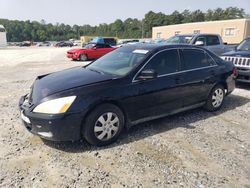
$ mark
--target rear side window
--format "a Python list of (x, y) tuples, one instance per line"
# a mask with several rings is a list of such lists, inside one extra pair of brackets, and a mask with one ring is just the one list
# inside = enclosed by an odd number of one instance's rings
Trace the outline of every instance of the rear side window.
[(176, 72), (177, 70), (178, 72), (179, 59), (179, 55), (177, 50), (167, 50), (162, 52), (161, 52), (154, 57), (153, 58), (145, 67), (144, 70), (148, 69), (152, 69), (156, 71), (158, 75), (162, 75)]
[(220, 41), (218, 36), (211, 36), (213, 35), (205, 37), (207, 38), (207, 46), (218, 45), (220, 44)]
[(188, 70), (200, 68), (207, 67), (215, 64), (214, 60), (204, 51), (203, 50), (191, 49), (183, 49), (181, 55), (182, 53), (182, 66), (181, 64), (182, 70)]

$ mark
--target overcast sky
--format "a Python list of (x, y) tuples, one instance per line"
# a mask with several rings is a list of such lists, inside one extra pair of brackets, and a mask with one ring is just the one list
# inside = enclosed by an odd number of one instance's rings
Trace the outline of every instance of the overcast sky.
[(185, 9), (195, 10), (197, 9), (206, 10), (210, 8), (214, 9), (218, 7), (225, 8), (230, 6), (234, 6), (245, 9), (247, 13), (250, 13), (250, 0), (0, 0), (0, 18), (24, 20), (35, 20), (39, 21), (43, 18), (48, 23), (54, 23), (58, 22), (73, 25), (73, 24), (84, 25), (84, 24), (97, 25), (101, 23), (110, 23), (114, 21), (118, 18), (124, 20), (129, 17), (142, 19), (146, 13), (151, 10), (155, 12), (162, 12), (166, 14), (172, 13), (175, 10), (182, 11)]

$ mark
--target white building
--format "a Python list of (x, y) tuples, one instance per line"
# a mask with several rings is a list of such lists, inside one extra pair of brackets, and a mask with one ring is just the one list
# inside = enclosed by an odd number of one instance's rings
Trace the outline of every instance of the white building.
[(0, 47), (6, 47), (7, 45), (6, 32), (5, 28), (1, 25), (0, 26)]

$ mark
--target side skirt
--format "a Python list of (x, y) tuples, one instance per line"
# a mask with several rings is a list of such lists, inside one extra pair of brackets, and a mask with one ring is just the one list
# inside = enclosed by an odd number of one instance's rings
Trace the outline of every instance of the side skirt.
[(201, 107), (204, 105), (205, 105), (206, 102), (201, 102), (203, 103), (200, 103), (193, 105), (181, 108), (170, 112), (166, 113), (156, 116), (152, 116), (144, 118), (134, 121), (130, 122), (130, 126), (131, 126), (141, 123), (148, 121), (149, 121), (161, 118), (172, 115), (182, 112), (193, 109)]

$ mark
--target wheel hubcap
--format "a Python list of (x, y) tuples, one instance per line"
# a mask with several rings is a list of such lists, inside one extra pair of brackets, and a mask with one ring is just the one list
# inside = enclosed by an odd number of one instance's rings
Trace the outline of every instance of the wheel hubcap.
[(118, 117), (115, 113), (111, 112), (107, 112), (109, 113), (105, 113), (98, 118), (96, 122), (94, 127), (94, 131), (96, 138), (97, 138), (102, 141), (106, 141), (109, 140), (115, 136), (118, 131), (119, 126), (120, 122)]
[(215, 108), (219, 107), (222, 103), (224, 96), (223, 90), (220, 88), (219, 88), (215, 90), (213, 95), (212, 98), (212, 104)]

